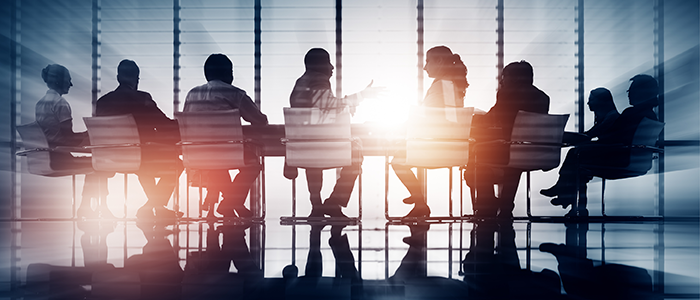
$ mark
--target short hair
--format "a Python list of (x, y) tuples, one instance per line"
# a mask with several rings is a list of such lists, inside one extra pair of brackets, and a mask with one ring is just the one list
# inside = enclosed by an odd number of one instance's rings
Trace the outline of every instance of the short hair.
[(501, 77), (509, 82), (520, 84), (526, 84), (530, 85), (533, 83), (534, 73), (532, 65), (524, 60), (517, 62), (513, 62), (509, 64), (503, 69)]
[(140, 69), (134, 61), (128, 59), (124, 59), (118, 64), (117, 71), (117, 79), (119, 83), (126, 81), (132, 82), (139, 79)]
[(230, 59), (226, 55), (219, 53), (215, 54), (211, 54), (205, 62), (204, 67), (205, 78), (209, 81), (216, 80), (220, 80), (230, 84), (233, 80), (233, 65)]
[(325, 49), (321, 48), (311, 48), (306, 54), (304, 58), (304, 63), (307, 68), (311, 67), (312, 68), (316, 66), (324, 66), (330, 64), (330, 55)]

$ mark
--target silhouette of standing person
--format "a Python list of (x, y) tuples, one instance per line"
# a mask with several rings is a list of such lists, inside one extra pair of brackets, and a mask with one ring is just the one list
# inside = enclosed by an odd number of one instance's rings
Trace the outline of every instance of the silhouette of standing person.
[[(372, 87), (371, 84), (359, 93), (348, 95), (342, 98), (334, 96), (330, 83), (330, 78), (333, 74), (334, 67), (330, 62), (330, 57), (327, 51), (321, 48), (311, 48), (304, 57), (305, 73), (297, 80), (290, 96), (290, 107), (295, 108), (318, 108), (323, 111), (341, 112), (348, 108), (352, 114), (356, 107), (366, 98), (376, 97), (384, 88)], [(361, 145), (356, 140), (352, 146), (352, 164), (342, 168), (340, 175), (329, 198), (322, 202), (320, 194), (323, 182), (323, 169), (315, 168), (306, 168), (306, 175), (312, 210), (309, 217), (322, 217), (326, 215), (336, 218), (348, 218), (342, 211), (342, 207), (347, 207), (356, 179), (360, 173), (362, 164)], [(285, 165), (285, 177), (291, 179), (296, 177), (296, 169)]]
[[(135, 62), (125, 59), (120, 62), (117, 68), (117, 78), (119, 85), (115, 90), (108, 93), (99, 98), (96, 104), (96, 116), (132, 115), (137, 125), (141, 143), (157, 143), (163, 145), (172, 145), (172, 147), (152, 146), (144, 145), (141, 149), (141, 166), (137, 172), (138, 178), (149, 200), (137, 211), (137, 218), (144, 219), (150, 219), (154, 218), (169, 219), (181, 217), (184, 213), (166, 209), (167, 205), (176, 185), (176, 181), (183, 169), (182, 162), (174, 145), (180, 140), (178, 125), (176, 121), (169, 118), (161, 111), (149, 93), (138, 90), (139, 76), (140, 70)], [(157, 176), (161, 179), (156, 182)]]
[[(44, 96), (37, 103), (35, 109), (35, 118), (38, 125), (42, 129), (51, 148), (59, 146), (80, 146), (89, 144), (87, 132), (73, 132), (72, 113), (71, 106), (62, 95), (67, 94), (72, 84), (69, 71), (66, 67), (56, 64), (52, 64), (42, 69), (41, 76), (49, 89)], [(99, 184), (100, 176), (94, 172), (85, 176), (82, 194), (82, 199), (76, 213), (79, 218), (99, 217), (100, 213), (104, 217), (114, 217), (107, 207), (105, 203), (101, 203), (96, 212), (91, 207), (91, 198), (99, 199)], [(61, 170), (92, 167), (92, 161), (90, 157), (74, 157), (70, 153), (53, 151), (49, 153), (51, 160), (51, 167), (57, 170)]]
[[(204, 71), (207, 83), (191, 89), (187, 95), (184, 107), (184, 112), (211, 111), (238, 109), (242, 118), (253, 125), (260, 126), (268, 124), (267, 116), (261, 112), (257, 106), (243, 90), (232, 85), (233, 79), (233, 64), (225, 54), (212, 54), (205, 60)], [(249, 166), (241, 168), (232, 182), (228, 170), (210, 170), (206, 172), (209, 178), (208, 183), (207, 199), (205, 205), (210, 211), (208, 216), (213, 215), (213, 206), (218, 200), (219, 190), (223, 193), (223, 199), (216, 211), (226, 217), (237, 217), (247, 218), (252, 216), (252, 212), (243, 205), (250, 189), (260, 172), (261, 166), (256, 160), (254, 149), (246, 147), (244, 151), (245, 160), (250, 162)]]
[[(430, 78), (435, 78), (427, 92), (421, 105), (427, 107), (463, 107), (466, 89), (469, 85), (466, 78), (467, 74), (467, 68), (462, 61), (459, 55), (453, 52), (446, 46), (436, 46), (427, 51), (426, 56), (426, 62), (424, 68)], [(403, 164), (406, 160), (406, 150), (396, 152), (391, 165), (395, 173), (410, 193), (410, 197), (404, 199), (403, 202), (407, 204), (414, 204), (414, 208), (404, 217), (429, 217), (431, 212), (427, 203), (420, 183), (411, 169), (413, 167)]]
[[(506, 164), (508, 159), (508, 148), (500, 145), (496, 146), (490, 145), (481, 146), (477, 143), (494, 140), (509, 140), (518, 110), (543, 114), (548, 114), (550, 100), (548, 95), (533, 85), (533, 67), (527, 61), (520, 61), (509, 64), (503, 69), (495, 104), (484, 116), (475, 115), (472, 125), (472, 135), (477, 141), (476, 149), (471, 154), (477, 153), (480, 162), (490, 162), (500, 164)], [(470, 158), (470, 165), (465, 172), (464, 176), (471, 187), (476, 189), (476, 198), (474, 202), (475, 215), (479, 217), (498, 217), (505, 220), (512, 219), (512, 211), (514, 207), (514, 200), (522, 171), (518, 169), (508, 168), (495, 168), (473, 164), (474, 160)], [(502, 185), (500, 194), (496, 197), (494, 190), (494, 184)], [(474, 186), (474, 174), (476, 178), (476, 186)]]
[[(613, 167), (624, 167), (629, 165), (629, 149), (605, 147), (584, 147), (577, 147), (569, 151), (559, 171), (559, 179), (553, 187), (540, 191), (544, 196), (558, 197), (549, 201), (554, 205), (560, 205), (564, 208), (576, 203), (577, 197), (577, 183), (580, 195), (585, 195), (588, 182), (592, 179), (591, 175), (584, 172), (579, 174), (578, 164), (595, 165)], [(594, 145), (610, 145), (614, 144), (631, 145), (636, 130), (642, 119), (647, 118), (655, 121), (659, 120), (652, 108), (658, 106), (658, 83), (654, 78), (648, 75), (641, 74), (630, 78), (631, 83), (628, 92), (629, 102), (632, 106), (625, 109), (608, 128), (599, 132), (597, 141), (588, 143)], [(570, 217), (577, 216), (584, 217), (588, 216), (586, 197), (580, 197), (578, 206), (574, 205), (566, 215)], [(576, 180), (577, 174), (579, 178), (578, 184)]]

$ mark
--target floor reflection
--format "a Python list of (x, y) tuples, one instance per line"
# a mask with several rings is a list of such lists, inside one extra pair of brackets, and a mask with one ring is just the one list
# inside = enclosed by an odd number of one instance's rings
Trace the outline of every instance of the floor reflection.
[(528, 222), (400, 223), (387, 223), (381, 220), (368, 220), (353, 224), (312, 223), (281, 225), (277, 222), (246, 223), (193, 221), (174, 224), (143, 223), (128, 220), (104, 221), (22, 221), (5, 223), (14, 228), (3, 249), (12, 254), (11, 293), (7, 299), (441, 299), (647, 299), (699, 298), (700, 252), (697, 223), (644, 222), (630, 223), (533, 223)]

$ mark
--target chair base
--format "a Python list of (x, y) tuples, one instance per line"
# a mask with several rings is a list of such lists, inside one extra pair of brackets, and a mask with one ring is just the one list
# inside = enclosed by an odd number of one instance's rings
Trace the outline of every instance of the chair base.
[(297, 217), (282, 216), (280, 219), (280, 225), (287, 225), (310, 224), (317, 225), (317, 224), (340, 225), (348, 225), (352, 226), (357, 225), (361, 223), (361, 219), (358, 217), (351, 217), (347, 219), (343, 219), (324, 217)]

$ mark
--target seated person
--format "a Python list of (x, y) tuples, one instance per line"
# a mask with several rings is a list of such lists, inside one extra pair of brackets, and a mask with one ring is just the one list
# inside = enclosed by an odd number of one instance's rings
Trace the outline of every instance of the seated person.
[[(333, 73), (334, 68), (330, 61), (330, 56), (326, 50), (319, 48), (313, 48), (308, 51), (304, 59), (306, 71), (296, 82), (290, 97), (290, 107), (295, 108), (310, 108), (315, 107), (322, 110), (340, 112), (347, 108), (352, 112), (364, 98), (371, 98), (376, 96), (383, 88), (369, 86), (359, 93), (350, 95), (340, 98), (334, 97), (329, 80)], [(353, 142), (352, 157), (352, 165), (344, 167), (342, 169), (331, 196), (322, 203), (320, 194), (323, 181), (323, 169), (313, 168), (306, 168), (306, 175), (312, 208), (309, 217), (322, 217), (326, 215), (339, 218), (348, 218), (342, 211), (340, 207), (347, 207), (356, 179), (360, 173), (362, 160), (361, 147), (358, 142)], [(291, 167), (285, 166), (285, 177), (295, 177), (294, 172)]]
[[(212, 54), (207, 59), (204, 65), (204, 71), (207, 83), (193, 88), (187, 95), (184, 107), (184, 112), (229, 110), (238, 109), (242, 118), (254, 125), (268, 125), (267, 116), (261, 112), (245, 91), (232, 85), (233, 79), (233, 64), (225, 54)], [(243, 205), (252, 185), (260, 173), (261, 167), (257, 162), (247, 167), (241, 168), (232, 183), (228, 170), (210, 170), (206, 171), (208, 194), (207, 194), (208, 201), (206, 206), (212, 207), (218, 200), (219, 190), (223, 193), (224, 198), (216, 211), (226, 217), (237, 217), (247, 218), (252, 216), (252, 212)], [(254, 162), (255, 149), (246, 147), (244, 156)], [(213, 210), (208, 213), (208, 216), (213, 216)]]
[[(464, 106), (464, 100), (466, 89), (469, 85), (467, 81), (467, 68), (462, 61), (459, 55), (453, 52), (446, 46), (436, 46), (427, 51), (426, 56), (426, 62), (424, 68), (430, 78), (435, 78), (427, 92), (421, 105), (425, 107), (450, 108), (460, 108)], [(405, 216), (410, 218), (419, 217), (429, 217), (431, 212), (427, 203), (420, 183), (411, 169), (413, 167), (403, 164), (406, 160), (406, 150), (395, 153), (391, 166), (398, 177), (410, 193), (410, 196), (402, 201), (407, 204), (415, 204), (414, 208)]]
[(589, 108), (594, 114), (594, 126), (582, 134), (571, 134), (565, 131), (564, 135), (563, 142), (569, 144), (573, 144), (589, 142), (594, 138), (598, 137), (609, 129), (614, 123), (620, 115), (616, 108), (611, 92), (605, 88), (601, 87), (590, 91), (588, 104)]
[[(70, 105), (61, 95), (67, 94), (72, 85), (70, 73), (63, 65), (51, 64), (42, 70), (42, 78), (49, 89), (44, 97), (36, 103), (35, 114), (36, 122), (44, 132), (50, 147), (65, 146), (78, 146), (89, 145), (88, 132), (73, 132), (72, 125), (72, 111)], [(101, 213), (102, 217), (114, 218), (113, 214), (108, 210), (106, 204), (102, 203), (96, 212), (91, 207), (91, 198), (99, 199), (99, 177), (96, 173), (86, 174), (82, 194), (82, 199), (77, 211), (78, 218), (89, 217), (98, 217)], [(88, 157), (74, 157), (70, 153), (50, 152), (51, 168), (58, 170), (92, 168), (92, 159)]]
[[(475, 116), (472, 125), (472, 135), (477, 142), (482, 142), (501, 139), (510, 141), (510, 136), (518, 111), (524, 111), (543, 114), (548, 114), (550, 100), (548, 95), (533, 85), (533, 70), (531, 65), (525, 61), (510, 63), (503, 69), (495, 104), (484, 116)], [(495, 168), (473, 164), (474, 160), (470, 158), (470, 164), (464, 174), (465, 178), (472, 188), (476, 188), (476, 198), (474, 204), (475, 215), (479, 217), (497, 217), (505, 219), (511, 219), (514, 206), (514, 200), (522, 171), (518, 169), (508, 168)], [(506, 164), (508, 157), (508, 147), (496, 146), (491, 145), (481, 146), (477, 144), (476, 149), (472, 152), (472, 156), (478, 151), (480, 161), (492, 162), (498, 164)], [(501, 192), (497, 198), (494, 191), (494, 184), (502, 184)], [(473, 175), (477, 178), (475, 187)]]
[[(137, 212), (137, 218), (143, 219), (162, 218), (169, 219), (181, 217), (183, 213), (170, 210), (166, 208), (176, 185), (176, 181), (183, 170), (182, 163), (175, 145), (180, 139), (178, 126), (176, 121), (169, 118), (161, 111), (149, 93), (138, 90), (139, 76), (140, 70), (134, 61), (124, 59), (120, 62), (117, 69), (117, 78), (119, 85), (115, 90), (106, 94), (99, 98), (96, 104), (96, 116), (109, 116), (130, 114), (134, 117), (140, 137), (141, 143), (154, 143), (161, 144), (152, 146), (144, 145), (141, 150), (141, 167), (136, 173), (143, 188), (148, 200)], [(161, 178), (156, 184), (156, 177)]]
[[(621, 149), (582, 147), (578, 147), (569, 151), (559, 171), (559, 179), (553, 187), (540, 191), (543, 195), (552, 197), (559, 196), (550, 202), (554, 205), (560, 205), (564, 208), (576, 203), (576, 193), (577, 183), (581, 194), (585, 196), (586, 184), (593, 178), (588, 174), (578, 174), (580, 182), (576, 183), (576, 178), (578, 170), (578, 164), (584, 164), (617, 167), (624, 167), (629, 165), (629, 150)], [(631, 145), (637, 127), (643, 118), (648, 118), (652, 120), (658, 120), (653, 108), (658, 106), (658, 83), (654, 78), (648, 75), (639, 74), (630, 79), (631, 83), (628, 92), (629, 102), (632, 106), (625, 109), (608, 129), (597, 134), (598, 141), (590, 143), (596, 145), (609, 145), (614, 144)], [(580, 197), (578, 207), (574, 206), (566, 216), (587, 216), (588, 212), (586, 208), (587, 201), (585, 197)]]

